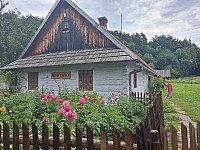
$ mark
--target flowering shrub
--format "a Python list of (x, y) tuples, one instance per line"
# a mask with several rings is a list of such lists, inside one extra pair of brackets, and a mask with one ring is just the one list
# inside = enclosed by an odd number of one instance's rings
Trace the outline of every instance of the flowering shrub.
[[(0, 100), (0, 106), (6, 107), (6, 112), (5, 117), (0, 116), (0, 122), (4, 119), (8, 122), (12, 123), (13, 120), (18, 123), (25, 122), (29, 125), (34, 121), (38, 127), (41, 127), (42, 123), (46, 123), (49, 127), (50, 133), (54, 122), (62, 129), (63, 123), (65, 123), (70, 127), (72, 134), (74, 134), (75, 128), (75, 124), (84, 129), (86, 124), (92, 128), (94, 132), (94, 135), (97, 139), (99, 135), (99, 128), (102, 124), (107, 130), (109, 135), (112, 131), (112, 126), (114, 126), (123, 132), (125, 126), (129, 127), (130, 129), (134, 129), (146, 116), (146, 107), (142, 104), (133, 100), (131, 100), (126, 96), (122, 96), (112, 93), (110, 98), (107, 100), (93, 92), (82, 93), (77, 90), (72, 91), (66, 88), (58, 93), (60, 94), (49, 93), (41, 94), (38, 92), (24, 94), (19, 96), (15, 96), (5, 97)], [(85, 131), (83, 131), (83, 135), (85, 135)], [(5, 110), (1, 107), (0, 110)]]

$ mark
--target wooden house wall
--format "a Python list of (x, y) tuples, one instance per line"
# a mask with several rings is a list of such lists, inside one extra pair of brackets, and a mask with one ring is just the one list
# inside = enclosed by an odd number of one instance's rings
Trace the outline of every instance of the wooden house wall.
[[(148, 86), (147, 88), (148, 80), (149, 75), (150, 77), (154, 77), (155, 76), (151, 73), (145, 70), (141, 70), (141, 71), (137, 73), (137, 88), (134, 88), (134, 76), (132, 73), (131, 78), (131, 88), (132, 88), (131, 90), (135, 92), (148, 92)], [(141, 68), (137, 65), (136, 64), (136, 63), (132, 61), (129, 61), (127, 65), (127, 72), (132, 72), (134, 70), (138, 70)]]
[[(44, 53), (49, 53), (65, 51), (78, 50), (84, 49), (99, 48), (116, 48), (116, 46), (107, 38), (93, 25), (76, 11), (75, 9), (70, 6), (65, 2), (61, 2), (56, 8), (36, 37), (25, 54), (23, 58), (29, 56), (36, 55)], [(65, 11), (66, 12), (69, 18), (70, 26), (70, 31), (68, 32), (62, 32), (62, 21), (64, 17), (64, 16)]]
[[(93, 77), (94, 91), (103, 96), (106, 97), (110, 96), (111, 93), (114, 92), (117, 94), (119, 91), (125, 94), (129, 93), (128, 92), (127, 74), (128, 75), (126, 68), (126, 62), (114, 62), (110, 63), (98, 63), (92, 64), (70, 65), (66, 66), (48, 67), (47, 67), (24, 69), (17, 70), (19, 71), (20, 79), (20, 85), (22, 88), (22, 92), (27, 92), (27, 85), (28, 81), (27, 77), (28, 72), (38, 72), (39, 76), (39, 89), (41, 90), (42, 86), (50, 91), (52, 90), (56, 91), (58, 90), (58, 86), (59, 84), (62, 88), (64, 84), (65, 86), (66, 84), (69, 89), (74, 89), (78, 88), (78, 70), (93, 70)], [(66, 72), (71, 72), (71, 79), (55, 79), (57, 80), (51, 79), (51, 72)]]

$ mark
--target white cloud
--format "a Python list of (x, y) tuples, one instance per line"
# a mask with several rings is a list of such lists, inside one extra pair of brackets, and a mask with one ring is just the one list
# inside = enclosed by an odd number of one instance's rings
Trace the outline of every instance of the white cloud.
[[(200, 8), (200, 0), (137, 0), (106, 0), (102, 1), (98, 0), (73, 0), (73, 2), (79, 6), (84, 11), (96, 21), (98, 17), (102, 16), (106, 16), (109, 20), (108, 25), (109, 29), (114, 30), (120, 30), (120, 20), (121, 12), (123, 15), (123, 31), (130, 33), (143, 33), (150, 39), (155, 35), (171, 35), (179, 39), (190, 38), (200, 46)], [(31, 14), (35, 16), (46, 16), (55, 2), (57, 0), (34, 0), (30, 1), (24, 0), (9, 0), (10, 4), (6, 8), (13, 11), (16, 7), (24, 15)]]

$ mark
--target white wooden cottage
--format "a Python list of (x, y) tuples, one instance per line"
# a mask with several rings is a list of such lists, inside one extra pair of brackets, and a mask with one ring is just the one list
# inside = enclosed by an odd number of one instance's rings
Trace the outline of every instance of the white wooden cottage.
[(148, 79), (156, 74), (154, 70), (138, 56), (115, 38), (107, 31), (107, 19), (104, 17), (99, 18), (99, 24), (97, 23), (70, 0), (58, 0), (53, 7), (43, 22), (22, 53), (19, 59), (0, 69), (5, 70), (17, 70), (19, 77), (19, 83), (22, 87), (22, 91), (35, 90), (41, 90), (42, 88), (57, 91), (59, 86), (62, 88), (65, 84), (69, 88), (75, 89), (77, 88), (82, 91), (95, 91), (99, 94), (105, 96), (109, 95), (113, 92), (121, 92), (125, 94), (128, 94), (130, 90), (137, 92), (146, 92)]

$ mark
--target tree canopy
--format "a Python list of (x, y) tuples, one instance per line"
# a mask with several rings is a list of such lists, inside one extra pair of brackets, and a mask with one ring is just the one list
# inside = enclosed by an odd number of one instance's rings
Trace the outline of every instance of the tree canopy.
[(111, 33), (125, 44), (129, 48), (134, 52), (144, 59), (144, 60), (154, 68), (158, 70), (162, 70), (167, 69), (171, 70), (172, 76), (177, 76), (200, 75), (200, 48), (194, 43), (192, 43), (190, 39), (179, 40), (170, 35), (166, 36), (166, 35), (157, 36), (156, 34), (152, 39), (152, 41), (148, 42), (146, 37), (144, 33), (139, 34), (137, 33), (130, 34), (122, 33), (118, 31), (110, 31)]

